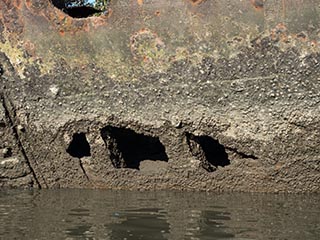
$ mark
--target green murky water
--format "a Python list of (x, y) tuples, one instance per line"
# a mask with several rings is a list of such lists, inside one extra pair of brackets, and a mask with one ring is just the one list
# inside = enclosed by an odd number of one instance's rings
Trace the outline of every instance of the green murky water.
[(229, 194), (165, 192), (138, 192), (87, 190), (73, 190), (7, 191), (1, 190), (0, 195), (0, 239), (129, 239), (245, 239), (320, 239), (320, 195), (279, 195), (257, 194)]

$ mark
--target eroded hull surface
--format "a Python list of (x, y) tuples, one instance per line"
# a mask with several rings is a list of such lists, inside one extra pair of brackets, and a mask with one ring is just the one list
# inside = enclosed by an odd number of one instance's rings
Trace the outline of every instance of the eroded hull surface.
[(218, 191), (293, 192), (320, 192), (320, 6), (317, 0), (216, 1), (162, 0), (111, 0), (108, 10), (99, 16), (73, 18), (57, 8), (48, 0), (0, 0), (0, 62), (1, 66), (0, 103), (0, 187), (147, 189), (172, 189)]

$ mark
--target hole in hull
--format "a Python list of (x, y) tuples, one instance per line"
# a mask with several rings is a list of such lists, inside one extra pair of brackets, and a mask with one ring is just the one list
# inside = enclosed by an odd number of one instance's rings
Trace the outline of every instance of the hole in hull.
[(95, 9), (90, 7), (71, 7), (73, 8), (68, 8), (65, 10), (63, 11), (66, 13), (70, 16), (74, 18), (86, 18), (90, 16), (93, 16), (94, 14), (101, 13), (101, 11)]
[(140, 163), (147, 160), (150, 161), (159, 161), (168, 162), (168, 157), (165, 151), (165, 147), (163, 145), (160, 141), (159, 138), (137, 133), (131, 129), (121, 128), (111, 126), (107, 126), (101, 130), (101, 135), (106, 145), (109, 152), (112, 163), (115, 168), (127, 168), (140, 169)]
[(224, 146), (220, 144), (218, 140), (216, 140), (209, 136), (196, 136), (190, 133), (186, 133), (187, 142), (191, 153), (195, 157), (201, 162), (201, 166), (209, 172), (213, 172), (218, 166), (224, 167), (230, 164), (230, 160), (228, 159), (228, 155)]
[(73, 136), (72, 140), (69, 145), (68, 149), (66, 151), (73, 157), (80, 158), (87, 157), (91, 156), (91, 152), (89, 143), (88, 142), (84, 133), (75, 133)]
[(108, 3), (109, 5), (110, 0), (51, 0), (52, 4), (56, 7), (64, 12), (70, 16), (74, 18), (86, 18), (92, 16), (101, 14), (107, 11)]

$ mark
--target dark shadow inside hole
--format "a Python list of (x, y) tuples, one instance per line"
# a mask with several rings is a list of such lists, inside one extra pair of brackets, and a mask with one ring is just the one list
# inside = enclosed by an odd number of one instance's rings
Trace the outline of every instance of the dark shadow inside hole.
[(70, 16), (74, 18), (86, 18), (90, 16), (93, 16), (94, 14), (101, 13), (102, 11), (95, 9), (91, 7), (88, 7), (84, 6), (82, 7), (76, 7), (68, 8), (64, 9), (64, 12), (68, 14)]
[(83, 1), (85, 2), (80, 1), (68, 0), (51, 0), (52, 4), (56, 7), (64, 12), (70, 16), (74, 18), (86, 18), (94, 15), (99, 13), (103, 13), (105, 11), (94, 8), (92, 2), (92, 6), (89, 5), (89, 2)]
[(166, 153), (165, 148), (158, 138), (137, 133), (130, 129), (107, 126), (101, 130), (101, 135), (108, 149), (112, 163), (115, 168), (130, 168), (139, 169), (141, 162), (145, 160), (159, 161), (163, 161), (168, 162), (168, 157)]
[(79, 158), (91, 156), (91, 152), (89, 143), (88, 142), (84, 133), (75, 133), (73, 136), (71, 143), (70, 143), (68, 148), (66, 151), (73, 157)]
[(209, 136), (196, 136), (192, 134), (188, 133), (186, 135), (188, 144), (190, 149), (191, 153), (201, 161), (203, 166), (210, 164), (208, 165), (210, 166), (204, 167), (209, 171), (213, 171), (213, 169), (210, 165), (211, 165), (215, 167), (221, 166), (222, 167), (226, 167), (224, 166), (230, 165), (230, 161), (226, 152), (226, 151), (225, 147), (216, 140)]

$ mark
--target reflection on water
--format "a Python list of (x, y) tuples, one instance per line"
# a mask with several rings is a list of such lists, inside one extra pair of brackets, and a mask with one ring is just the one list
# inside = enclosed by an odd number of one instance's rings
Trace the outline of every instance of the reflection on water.
[(169, 239), (167, 238), (169, 231), (169, 225), (166, 219), (166, 213), (163, 209), (151, 208), (147, 208), (143, 209), (129, 210), (117, 213), (117, 216), (121, 222), (121, 224), (116, 223), (109, 226), (112, 230), (111, 239), (150, 239), (150, 235), (154, 239), (158, 240)]
[(18, 191), (0, 191), (0, 239), (120, 239), (162, 239), (269, 239), (320, 239), (320, 209), (319, 205), (320, 195), (278, 195), (256, 194), (229, 194), (165, 192), (136, 192), (114, 191), (84, 190), (60, 190)]

